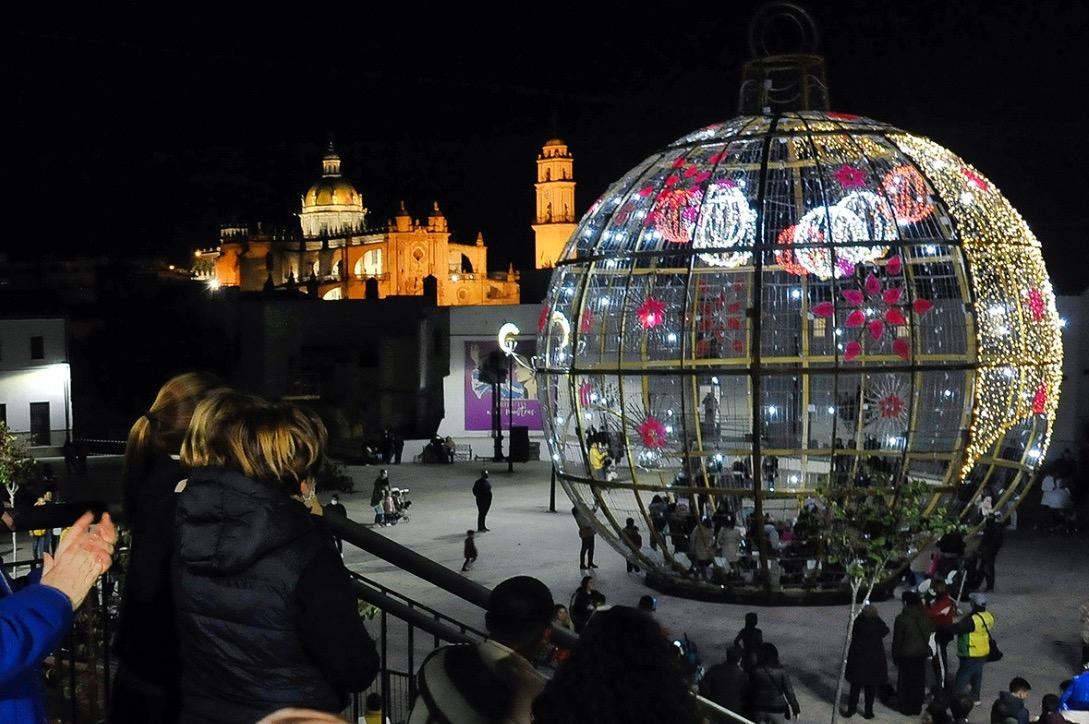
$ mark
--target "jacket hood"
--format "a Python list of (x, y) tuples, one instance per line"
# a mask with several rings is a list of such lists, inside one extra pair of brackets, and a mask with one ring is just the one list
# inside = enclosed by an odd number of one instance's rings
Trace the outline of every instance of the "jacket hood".
[(207, 575), (231, 575), (241, 572), (268, 553), (301, 537), (313, 529), (314, 525), (306, 508), (276, 484), (253, 480), (237, 472), (220, 468), (201, 468), (193, 471), (177, 501), (176, 526), (178, 559), (190, 571)]

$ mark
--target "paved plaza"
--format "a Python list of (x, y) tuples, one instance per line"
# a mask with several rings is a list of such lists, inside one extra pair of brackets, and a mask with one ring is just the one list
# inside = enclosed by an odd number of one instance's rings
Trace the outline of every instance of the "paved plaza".
[[(997, 585), (989, 607), (997, 619), (995, 635), (1006, 655), (1002, 661), (987, 665), (984, 681), (984, 707), (977, 710), (971, 721), (987, 721), (990, 703), (1015, 674), (1026, 676), (1035, 688), (1028, 703), (1035, 716), (1043, 694), (1058, 691), (1058, 683), (1070, 676), (1079, 654), (1078, 604), (1089, 596), (1084, 539), (1041, 538), (1033, 534), (1010, 531), (998, 562)], [(579, 540), (567, 497), (557, 489), (557, 514), (548, 513), (549, 469), (545, 462), (521, 465), (509, 476), (504, 464), (489, 465), (495, 498), (487, 522), (491, 531), (477, 536), (480, 558), (468, 577), (490, 587), (511, 576), (525, 574), (541, 578), (552, 590), (557, 601), (566, 603), (582, 577), (578, 565)], [(393, 486), (411, 488), (411, 522), (375, 530), (452, 569), (461, 569), (464, 532), (476, 524), (476, 510), (471, 488), (482, 464), (459, 463), (449, 466), (389, 465)], [(846, 606), (756, 608), (766, 641), (774, 642), (793, 677), (802, 709), (801, 722), (828, 721), (846, 618)], [(635, 605), (641, 595), (651, 593), (659, 599), (658, 619), (676, 636), (686, 633), (698, 644), (706, 666), (721, 660), (749, 607), (704, 603), (662, 595), (645, 587), (639, 577), (625, 572), (624, 559), (599, 538), (596, 555), (598, 586), (611, 604)], [(466, 623), (483, 627), (481, 611), (357, 549), (349, 547), (344, 556), (349, 567)], [(353, 520), (370, 522), (369, 493), (379, 467), (349, 467), (358, 492), (342, 497)], [(894, 600), (877, 604), (889, 628), (901, 605)], [(877, 705), (878, 721), (896, 722), (917, 721)], [(890, 680), (895, 682), (895, 670), (890, 664)]]

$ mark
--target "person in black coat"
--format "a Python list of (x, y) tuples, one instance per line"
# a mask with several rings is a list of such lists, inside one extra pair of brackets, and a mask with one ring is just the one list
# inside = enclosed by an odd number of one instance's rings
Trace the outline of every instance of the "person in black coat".
[(122, 478), (124, 522), (130, 532), (130, 550), (124, 585), (118, 632), (115, 644), (120, 664), (110, 699), (109, 721), (119, 724), (155, 724), (175, 721), (178, 704), (178, 682), (180, 674), (174, 604), (171, 592), (169, 573), (174, 544), (173, 529), (175, 486), (188, 475), (177, 457), (197, 404), (214, 393), (221, 383), (209, 375), (189, 373), (174, 377), (162, 386), (149, 410), (133, 423), (127, 441)]
[(1004, 542), (1004, 529), (1005, 525), (998, 514), (992, 513), (983, 525), (979, 547), (980, 562), (981, 572), (985, 581), (984, 591), (988, 592), (993, 591), (995, 584), (995, 566), (997, 556)]
[(747, 711), (750, 685), (749, 674), (740, 666), (743, 653), (740, 647), (733, 646), (728, 649), (725, 662), (711, 666), (700, 681), (699, 686), (700, 694), (717, 704), (735, 713), (742, 714)]
[(477, 532), (486, 532), (489, 530), (486, 526), (486, 518), (491, 506), (492, 500), (492, 487), (488, 477), (488, 470), (482, 470), (480, 477), (475, 481), (472, 491), (476, 501), (476, 506), (478, 511)]
[(883, 640), (890, 632), (888, 627), (880, 617), (876, 608), (872, 605), (867, 605), (855, 622), (847, 660), (846, 679), (850, 684), (848, 707), (842, 711), (843, 716), (850, 717), (856, 713), (861, 692), (865, 692), (865, 704), (863, 718), (874, 719), (873, 706), (878, 687), (883, 687), (887, 682), (887, 661)]
[(172, 580), (181, 644), (181, 724), (256, 721), (279, 709), (293, 707), (338, 713), (348, 704), (348, 693), (365, 689), (375, 679), (379, 664), (376, 649), (360, 618), (350, 578), (321, 517), (312, 515), (304, 502), (327, 435), (321, 421), (289, 404), (257, 406), (213, 423), (204, 446), (190, 445), (195, 426), (188, 432), (181, 458), (193, 471), (178, 496)]
[(925, 663), (931, 652), (929, 643), (931, 635), (935, 632), (935, 625), (927, 616), (920, 597), (913, 591), (904, 591), (902, 595), (903, 609), (894, 621), (891, 654), (897, 666), (897, 694), (901, 713), (910, 716), (921, 714), (925, 697)]
[[(345, 506), (340, 502), (338, 494), (332, 494), (330, 501), (323, 509), (323, 515), (330, 517), (338, 517), (342, 519), (347, 519), (347, 512)], [(343, 554), (343, 549), (342, 540), (338, 537), (334, 537), (338, 551)]]

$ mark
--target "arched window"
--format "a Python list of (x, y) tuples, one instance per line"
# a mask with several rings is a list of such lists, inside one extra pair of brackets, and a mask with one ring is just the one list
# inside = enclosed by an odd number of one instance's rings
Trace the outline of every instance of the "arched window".
[(471, 261), (467, 255), (463, 254), (461, 256), (461, 272), (464, 273), (470, 274), (474, 272), (473, 266)]
[(364, 278), (374, 276), (378, 276), (382, 274), (382, 249), (374, 249), (366, 252), (357, 260), (354, 270), (354, 276)]
[(322, 297), (323, 300), (339, 300), (343, 299), (342, 288), (338, 286), (331, 289), (325, 293)]
[(546, 182), (551, 181), (551, 170), (547, 168), (545, 170), (545, 180)]

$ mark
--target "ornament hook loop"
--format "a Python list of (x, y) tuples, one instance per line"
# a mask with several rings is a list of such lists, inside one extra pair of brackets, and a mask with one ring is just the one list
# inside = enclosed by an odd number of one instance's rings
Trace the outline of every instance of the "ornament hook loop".
[(816, 54), (820, 43), (820, 38), (817, 23), (809, 12), (799, 4), (783, 0), (765, 3), (757, 10), (749, 24), (749, 47), (753, 58), (766, 58), (778, 55), (791, 54)]

